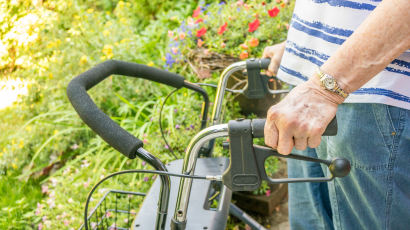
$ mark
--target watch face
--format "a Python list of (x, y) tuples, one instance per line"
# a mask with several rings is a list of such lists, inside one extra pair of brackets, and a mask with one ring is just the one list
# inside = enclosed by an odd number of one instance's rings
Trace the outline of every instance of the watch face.
[(330, 89), (334, 89), (336, 85), (336, 83), (334, 79), (332, 78), (325, 78), (323, 82), (325, 87), (326, 88), (330, 90)]

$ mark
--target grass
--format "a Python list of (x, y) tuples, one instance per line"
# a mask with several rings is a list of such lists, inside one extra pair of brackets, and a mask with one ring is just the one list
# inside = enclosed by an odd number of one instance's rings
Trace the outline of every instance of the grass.
[[(168, 41), (168, 30), (176, 30), (182, 24), (186, 24), (186, 19), (198, 5), (198, 1), (186, 0), (179, 1), (145, 0), (131, 2), (114, 0), (50, 0), (34, 5), (29, 1), (6, 1), (0, 3), (0, 12), (4, 17), (0, 24), (0, 48), (7, 47), (6, 56), (0, 49), (0, 71), (6, 80), (21, 78), (28, 82), (28, 95), (21, 98), (20, 102), (0, 112), (0, 229), (65, 229), (76, 228), (81, 224), (84, 201), (92, 185), (108, 174), (123, 169), (150, 169), (139, 159), (129, 160), (110, 147), (83, 124), (67, 100), (65, 89), (71, 79), (87, 69), (105, 60), (114, 59), (150, 65), (160, 68), (164, 67)], [(160, 105), (173, 88), (139, 79), (112, 76), (88, 92), (99, 107), (126, 130), (144, 141), (146, 149), (166, 163), (174, 159), (162, 141), (158, 122)], [(165, 133), (178, 158), (182, 157), (189, 140), (199, 130), (202, 96), (185, 89), (181, 89), (171, 96), (164, 107), (162, 120)], [(144, 182), (145, 174), (118, 177), (104, 183), (94, 198), (92, 205), (102, 196), (105, 189), (112, 188), (146, 192), (153, 180), (150, 176), (148, 182)], [(186, 63), (179, 63), (170, 69), (195, 83), (198, 79)], [(237, 117), (239, 109), (229, 98), (226, 108), (225, 120)], [(218, 2), (209, 0), (199, 3), (203, 5), (211, 3), (210, 9), (217, 10)], [(213, 77), (205, 82), (217, 83), (218, 73), (213, 73)], [(215, 98), (215, 89), (207, 88), (210, 98)], [(218, 146), (215, 151), (222, 155), (222, 149)], [(242, 41), (233, 41), (228, 44), (238, 44)], [(236, 46), (235, 52), (242, 51)], [(213, 26), (220, 22), (213, 21)]]
[(41, 190), (38, 189), (38, 183), (35, 181), (30, 181), (26, 183), (23, 183), (14, 176), (10, 175), (1, 175), (0, 178), (1, 181), (0, 186), (0, 192), (3, 196), (0, 196), (0, 204), (2, 216), (0, 219), (0, 223), (1, 229), (29, 229), (34, 228), (34, 222), (40, 221), (40, 217), (36, 217), (35, 213), (31, 212), (34, 206), (36, 208), (37, 203), (42, 197)]

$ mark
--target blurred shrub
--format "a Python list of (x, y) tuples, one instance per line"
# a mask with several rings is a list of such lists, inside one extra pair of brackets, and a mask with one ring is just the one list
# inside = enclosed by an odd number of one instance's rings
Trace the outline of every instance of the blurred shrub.
[[(8, 0), (0, 2), (0, 71), (4, 78), (20, 78), (28, 83), (28, 96), (24, 97), (21, 103), (0, 112), (1, 121), (8, 125), (2, 127), (0, 138), (0, 169), (7, 173), (7, 180), (0, 180), (0, 188), (4, 199), (0, 199), (0, 229), (58, 229), (77, 228), (82, 221), (83, 204), (88, 191), (102, 176), (123, 169), (148, 167), (138, 159), (131, 161), (122, 156), (84, 126), (66, 99), (65, 88), (73, 77), (98, 63), (108, 59), (117, 59), (145, 64), (162, 68), (165, 64), (171, 71), (181, 74), (189, 80), (196, 81), (196, 77), (184, 60), (184, 55), (200, 46), (208, 51), (225, 53), (237, 57), (246, 52), (250, 56), (259, 56), (264, 45), (276, 43), (285, 39), (286, 21), (290, 16), (291, 5), (274, 2), (265, 4), (261, 1), (233, 2), (206, 1), (199, 3), (192, 0), (173, 1), (61, 0), (35, 1)], [(174, 159), (169, 154), (168, 148), (161, 140), (157, 121), (160, 104), (172, 88), (136, 79), (115, 76), (108, 79), (89, 92), (99, 107), (126, 129), (143, 140), (147, 149), (166, 162)], [(198, 130), (202, 97), (186, 90), (180, 90), (168, 100), (163, 113), (163, 125), (172, 147), (180, 157), (190, 139)], [(126, 178), (119, 178), (105, 184), (102, 188), (134, 189), (146, 191), (150, 185), (143, 180), (144, 174)], [(236, 116), (238, 107), (228, 103), (226, 119)], [(274, 17), (267, 16), (275, 7), (281, 11)], [(250, 33), (249, 24), (259, 19), (259, 27), (254, 22)], [(214, 98), (214, 91), (210, 89), (210, 97)], [(172, 59), (179, 65), (171, 65)], [(17, 190), (12, 191), (10, 185)]]

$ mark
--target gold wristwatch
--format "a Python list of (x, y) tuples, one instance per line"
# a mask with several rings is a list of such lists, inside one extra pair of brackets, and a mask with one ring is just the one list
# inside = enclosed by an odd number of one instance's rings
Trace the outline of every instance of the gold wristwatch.
[(344, 98), (347, 98), (349, 94), (342, 89), (337, 82), (335, 78), (330, 75), (327, 74), (322, 72), (319, 68), (318, 70), (318, 76), (322, 87), (327, 90), (337, 94), (338, 95)]

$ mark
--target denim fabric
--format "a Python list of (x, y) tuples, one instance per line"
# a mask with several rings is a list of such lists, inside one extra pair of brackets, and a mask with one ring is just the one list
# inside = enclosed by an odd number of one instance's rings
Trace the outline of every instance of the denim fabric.
[[(410, 229), (410, 110), (381, 104), (361, 104), (340, 104), (337, 114), (338, 126), (338, 135), (333, 137), (323, 137), (319, 148), (302, 151), (293, 150), (294, 153), (330, 159), (341, 156), (350, 160), (352, 168), (350, 174), (344, 178), (337, 178), (333, 181), (328, 183), (311, 183), (289, 184), (289, 217), (291, 229), (296, 230), (307, 229), (311, 230), (331, 229), (342, 230), (369, 229), (373, 230), (384, 229), (395, 230)], [(289, 177), (313, 177), (328, 176), (327, 169), (317, 164), (293, 160), (288, 160), (288, 171)]]

